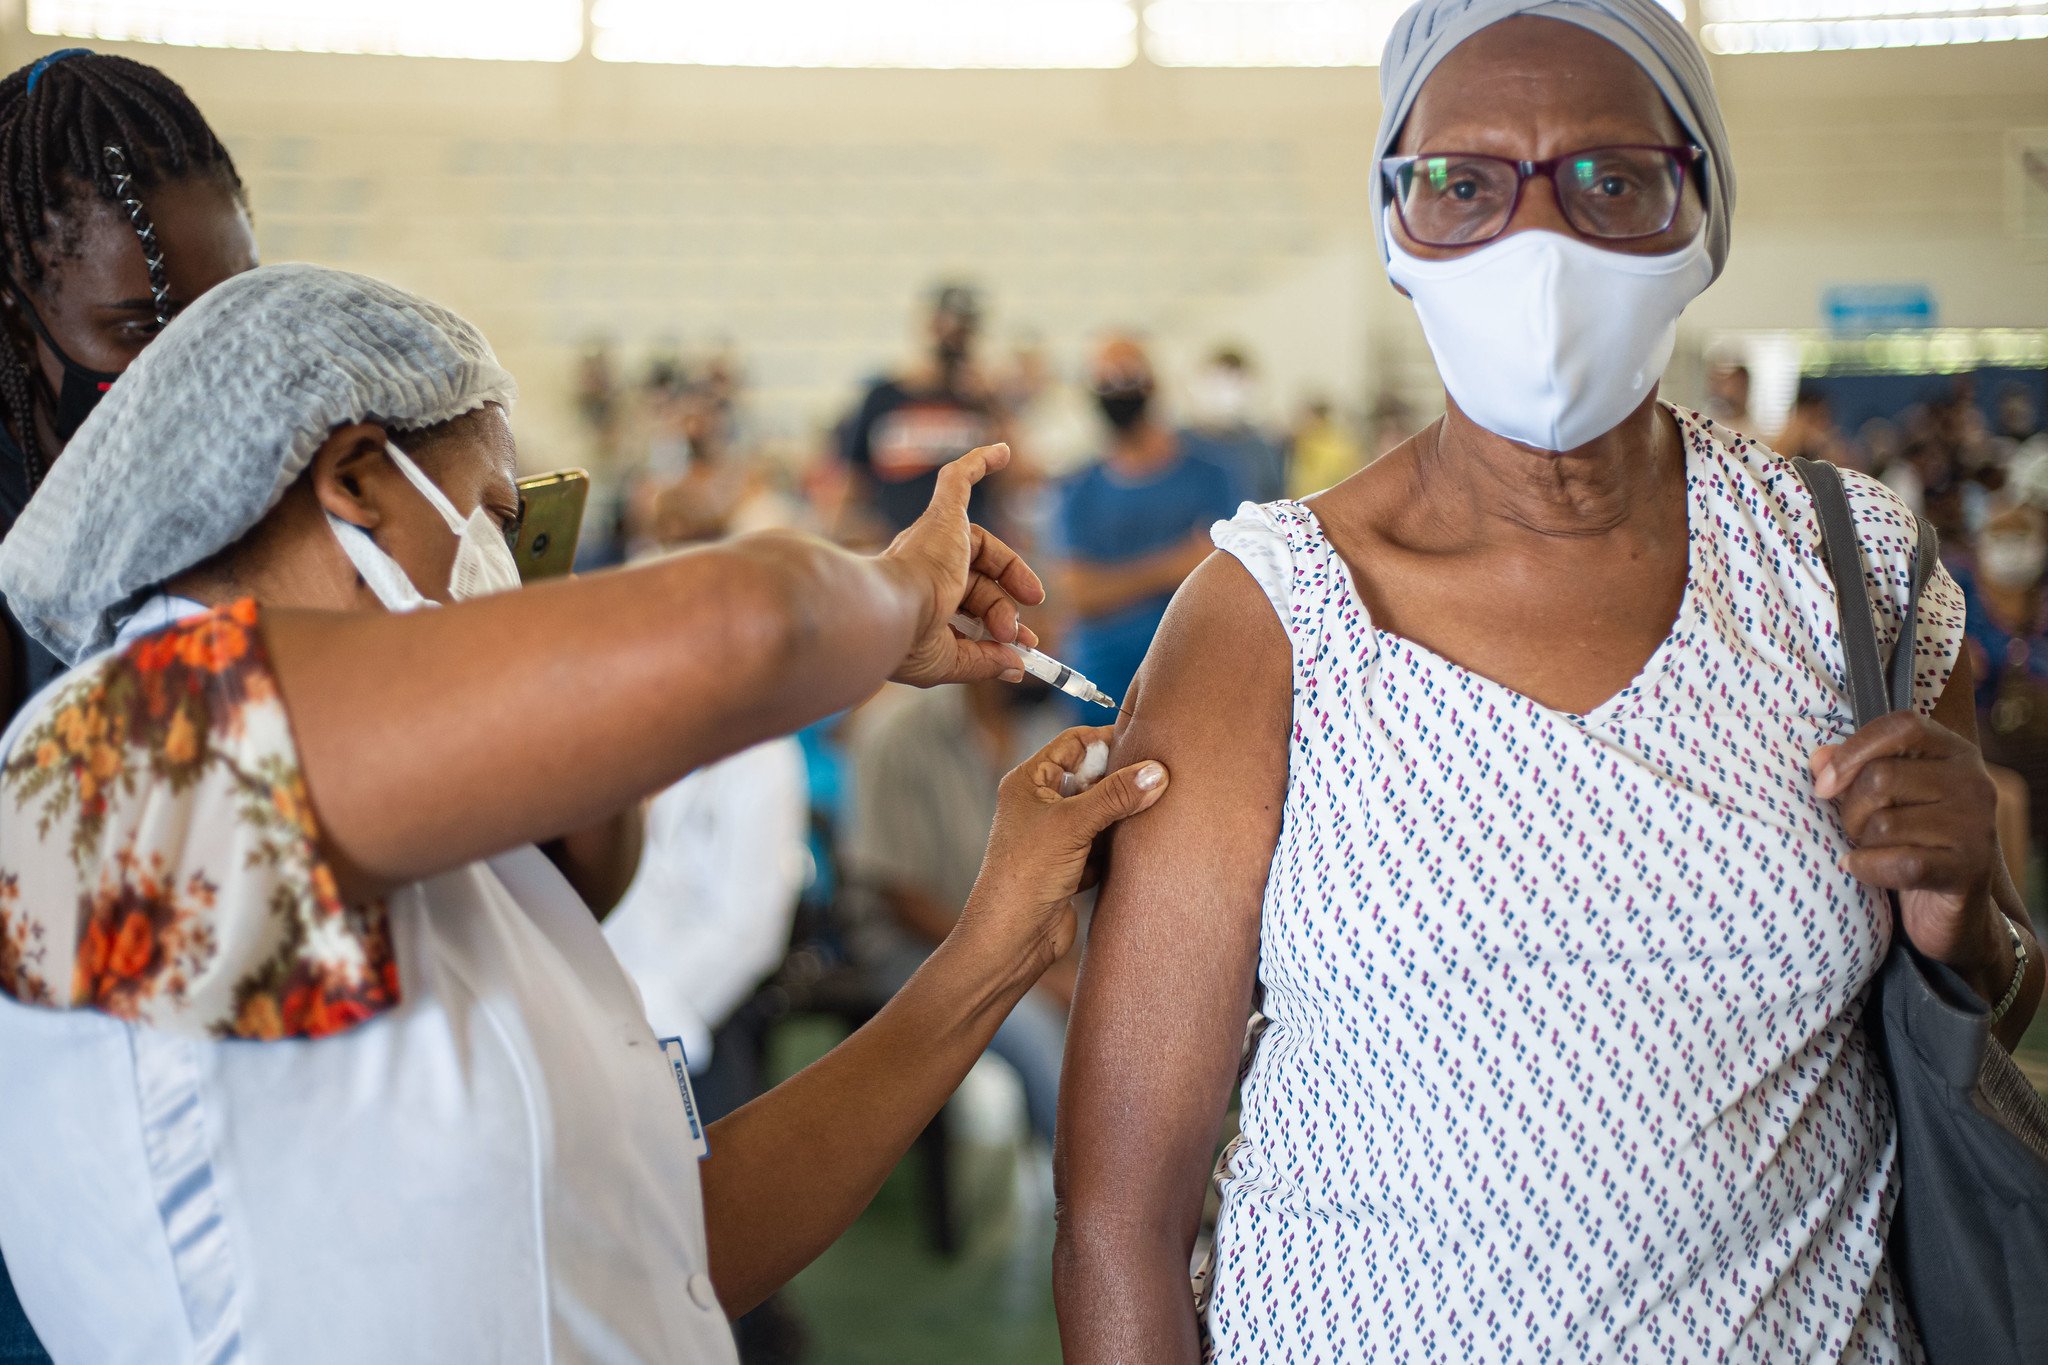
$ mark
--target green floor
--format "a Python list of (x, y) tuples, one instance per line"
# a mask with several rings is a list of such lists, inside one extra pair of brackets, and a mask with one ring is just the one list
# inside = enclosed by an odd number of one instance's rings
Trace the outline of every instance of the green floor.
[[(925, 1237), (915, 1154), (900, 1167), (856, 1226), (796, 1281), (792, 1295), (808, 1326), (812, 1346), (805, 1365), (1054, 1365), (1061, 1360), (1051, 1300), (1050, 1257), (1054, 1226), (1043, 1172), (1012, 1150), (976, 1149), (960, 1183), (971, 1188), (968, 1238), (961, 1254), (950, 1260), (933, 1254)], [(830, 1033), (806, 1027), (785, 1029), (776, 1049), (783, 1069), (792, 1071), (832, 1042)], [(2016, 1054), (2037, 1085), (2048, 1093), (2048, 1010), (2043, 1011)]]
[[(906, 1159), (856, 1225), (796, 1280), (791, 1294), (807, 1325), (812, 1346), (804, 1365), (1057, 1365), (1061, 1358), (1051, 1296), (1052, 1205), (1046, 1161), (1010, 1147), (958, 1143), (955, 1186), (964, 1205), (965, 1238), (960, 1253), (949, 1259), (933, 1253), (926, 1234), (917, 1153)], [(793, 1070), (834, 1041), (830, 1031), (804, 1026), (787, 1028), (777, 1040), (778, 1070)]]
[(1013, 1209), (998, 1222), (979, 1228), (962, 1254), (949, 1262), (928, 1251), (919, 1225), (915, 1185), (900, 1171), (856, 1227), (797, 1280), (793, 1296), (812, 1333), (811, 1365), (1052, 1365), (1061, 1359), (1051, 1300), (1050, 1260), (1053, 1232), (1049, 1206), (1021, 1213)]

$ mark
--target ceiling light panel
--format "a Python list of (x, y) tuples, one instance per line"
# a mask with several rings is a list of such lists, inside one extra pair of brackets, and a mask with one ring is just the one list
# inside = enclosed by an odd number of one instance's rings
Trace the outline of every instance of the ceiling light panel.
[(41, 35), (104, 41), (130, 41), (198, 47), (508, 60), (566, 61), (581, 49), (582, 0), (71, 0), (27, 0), (28, 30)]
[(747, 67), (960, 68), (1115, 68), (1129, 65), (1137, 51), (1137, 17), (1130, 0), (820, 0), (595, 0), (591, 11), (593, 51), (601, 60)]

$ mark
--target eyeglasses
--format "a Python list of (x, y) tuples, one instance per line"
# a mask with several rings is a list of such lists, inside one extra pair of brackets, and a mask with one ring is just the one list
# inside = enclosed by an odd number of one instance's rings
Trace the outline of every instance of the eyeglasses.
[(1539, 175), (1551, 178), (1562, 213), (1574, 229), (1589, 237), (1618, 242), (1655, 236), (1671, 229), (1682, 203), (1685, 174), (1706, 155), (1700, 147), (1627, 145), (1586, 149), (1543, 160), (1513, 160), (1480, 154), (1434, 153), (1383, 158), (1379, 171), (1407, 235), (1422, 246), (1459, 247), (1485, 243), (1502, 234), (1512, 217), (1526, 180)]

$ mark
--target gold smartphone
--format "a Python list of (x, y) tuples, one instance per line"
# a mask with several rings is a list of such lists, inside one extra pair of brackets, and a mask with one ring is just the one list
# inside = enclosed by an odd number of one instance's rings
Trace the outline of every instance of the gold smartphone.
[(523, 515), (514, 554), (523, 583), (569, 574), (573, 566), (590, 485), (589, 473), (580, 469), (566, 469), (519, 479), (516, 485), (521, 499)]

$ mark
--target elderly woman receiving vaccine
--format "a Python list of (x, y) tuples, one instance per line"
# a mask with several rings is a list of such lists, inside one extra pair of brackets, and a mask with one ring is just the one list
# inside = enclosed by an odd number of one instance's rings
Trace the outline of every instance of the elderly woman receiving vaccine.
[[(372, 280), (308, 266), (275, 266), (223, 283), (171, 324), (94, 412), (0, 551), (0, 584), (31, 631), (79, 665), (22, 712), (0, 753), (0, 1232), (28, 1314), (59, 1361), (732, 1362), (728, 1320), (786, 1281), (850, 1223), (1039, 974), (1073, 942), (1071, 905), (1096, 833), (1164, 792), (1165, 771), (1149, 762), (1062, 796), (1095, 731), (1070, 731), (1005, 781), (986, 871), (955, 932), (876, 1020), (822, 1062), (702, 1133), (671, 1047), (653, 1037), (593, 918), (531, 842), (603, 817), (701, 764), (856, 702), (889, 678), (918, 685), (1019, 673), (1017, 606), (1043, 596), (1029, 567), (965, 517), (970, 487), (1008, 457), (996, 446), (947, 467), (928, 514), (873, 559), (793, 536), (744, 539), (637, 569), (516, 592), (505, 536), (518, 514), (506, 376), (477, 332), (444, 310)], [(960, 611), (994, 639), (971, 642), (946, 624)]]
[[(1885, 1251), (1895, 1179), (1891, 1105), (1858, 1011), (1892, 934), (1889, 890), (1919, 951), (1955, 969), (2015, 1038), (2040, 996), (2040, 956), (1996, 847), (1991, 785), (1976, 751), (1956, 585), (1938, 573), (1920, 604), (1913, 708), (1855, 731), (1812, 499), (1777, 455), (1655, 397), (1682, 308), (1717, 275), (1729, 249), (1734, 173), (1704, 59), (1657, 0), (1423, 0), (1397, 24), (1386, 53), (1374, 204), (1390, 281), (1411, 298), (1448, 392), (1447, 414), (1365, 471), (1312, 500), (1244, 509), (1173, 605), (1140, 677), (1117, 757), (1171, 762), (1176, 800), (1124, 826), (1091, 929), (1070, 1035), (1058, 1160), (1064, 1207), (1055, 1281), (1067, 1361), (1570, 1360), (1915, 1361), (1919, 1350)], [(1851, 475), (1848, 491), (1886, 646), (1898, 639), (1913, 558), (1913, 520), (1882, 485)], [(1195, 1301), (1187, 1279), (1217, 1134), (1256, 1008), (1239, 1135), (1224, 1158), (1213, 1259)]]

